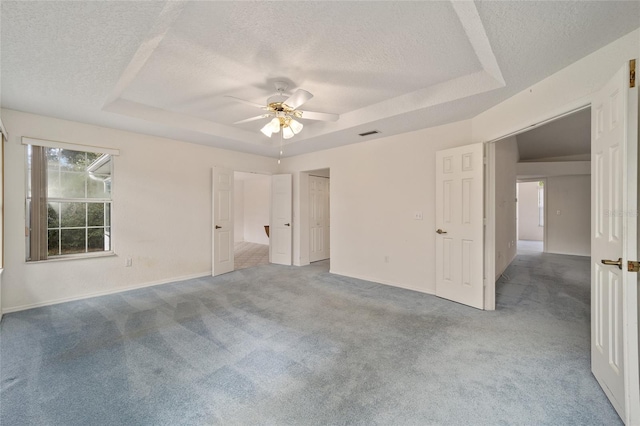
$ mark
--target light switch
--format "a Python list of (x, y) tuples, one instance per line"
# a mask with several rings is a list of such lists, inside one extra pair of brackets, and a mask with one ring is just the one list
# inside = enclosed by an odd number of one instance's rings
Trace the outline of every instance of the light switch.
[(561, 215), (561, 211), (559, 210), (557, 210), (556, 213), (557, 215)]

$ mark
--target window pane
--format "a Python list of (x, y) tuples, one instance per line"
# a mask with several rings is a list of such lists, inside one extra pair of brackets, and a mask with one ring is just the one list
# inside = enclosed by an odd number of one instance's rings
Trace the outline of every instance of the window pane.
[(61, 170), (76, 171), (85, 171), (88, 164), (87, 154), (92, 155), (100, 155), (98, 154), (91, 154), (80, 151), (76, 151), (57, 148), (47, 148), (46, 151), (48, 160), (48, 164), (52, 165), (57, 164)]
[(86, 203), (61, 203), (61, 227), (82, 227), (86, 226)]
[(60, 225), (60, 203), (48, 203), (48, 228), (58, 228)]
[(104, 226), (105, 212), (105, 203), (88, 203), (88, 226)]
[(85, 229), (61, 229), (61, 254), (85, 253)]
[(105, 203), (105, 224), (106, 226), (110, 226), (111, 224), (110, 220), (111, 216), (111, 203)]
[(48, 233), (48, 256), (52, 256), (59, 255), (59, 230), (55, 229), (57, 230), (49, 230)]
[(110, 227), (106, 227), (105, 230), (105, 251), (107, 251), (111, 250), (111, 229)]
[(56, 171), (49, 170), (47, 177), (47, 196), (50, 198), (60, 198), (64, 196), (62, 189), (60, 179), (60, 172)]
[[(85, 198), (85, 185), (87, 177), (85, 173), (71, 172), (60, 172), (60, 183), (58, 191), (60, 198)], [(53, 197), (53, 194), (48, 196)]]
[(110, 198), (110, 174), (99, 174), (89, 173), (89, 178), (87, 181), (87, 198)]
[(101, 251), (108, 250), (105, 246), (105, 228), (93, 228), (88, 230), (88, 251), (91, 252)]

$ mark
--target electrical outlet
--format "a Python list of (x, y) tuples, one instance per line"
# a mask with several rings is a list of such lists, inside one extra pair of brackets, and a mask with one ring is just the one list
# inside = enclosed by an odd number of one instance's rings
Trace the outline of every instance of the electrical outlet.
[(125, 261), (125, 266), (127, 267), (131, 267), (132, 265), (132, 259), (131, 257), (127, 257)]
[(414, 214), (414, 220), (423, 220), (423, 212), (421, 211), (415, 211)]
[(384, 261), (385, 263), (389, 263), (390, 259), (390, 258), (388, 255), (384, 257)]

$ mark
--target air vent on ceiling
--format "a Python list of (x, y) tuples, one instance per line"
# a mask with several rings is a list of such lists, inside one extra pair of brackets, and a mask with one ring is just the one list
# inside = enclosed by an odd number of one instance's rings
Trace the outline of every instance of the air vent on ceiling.
[(373, 131), (369, 131), (362, 133), (360, 133), (359, 136), (367, 136), (375, 134), (381, 133), (380, 131), (376, 130), (371, 130)]

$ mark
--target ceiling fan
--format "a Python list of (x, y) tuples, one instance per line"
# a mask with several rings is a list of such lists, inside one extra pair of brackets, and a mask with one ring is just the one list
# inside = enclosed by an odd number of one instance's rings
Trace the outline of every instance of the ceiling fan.
[(240, 124), (268, 118), (272, 118), (260, 131), (268, 137), (275, 133), (279, 132), (282, 128), (282, 135), (284, 139), (289, 139), (302, 130), (303, 124), (295, 119), (304, 119), (336, 122), (339, 118), (338, 114), (305, 111), (297, 109), (313, 97), (311, 93), (302, 89), (298, 89), (290, 96), (286, 96), (283, 92), (287, 89), (288, 84), (284, 82), (274, 82), (277, 94), (268, 98), (266, 106), (253, 102), (231, 96), (224, 96), (237, 101), (262, 109), (266, 112), (257, 116), (235, 122), (234, 124)]

